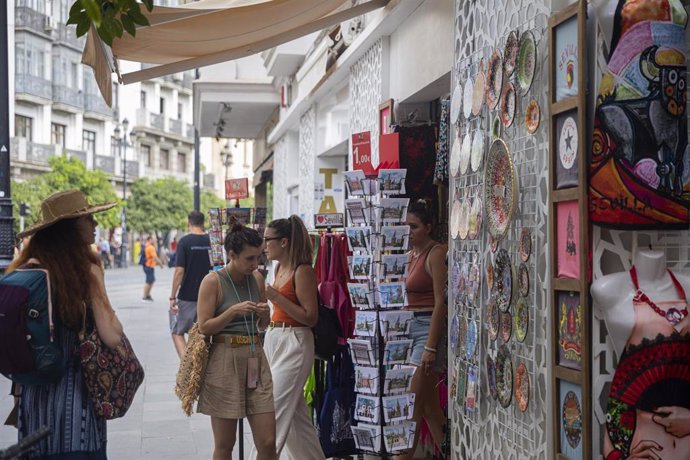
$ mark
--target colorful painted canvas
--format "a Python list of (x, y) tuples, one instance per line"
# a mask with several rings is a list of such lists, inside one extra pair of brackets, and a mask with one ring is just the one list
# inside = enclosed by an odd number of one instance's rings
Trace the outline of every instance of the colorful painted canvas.
[(582, 360), (582, 346), (583, 314), (579, 294), (575, 292), (568, 292), (562, 291), (557, 293), (558, 326), (559, 365), (577, 370), (581, 370)]

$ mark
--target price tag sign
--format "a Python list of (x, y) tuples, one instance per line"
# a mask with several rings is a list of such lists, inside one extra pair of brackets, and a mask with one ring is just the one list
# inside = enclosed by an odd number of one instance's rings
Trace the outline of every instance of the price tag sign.
[(357, 133), (352, 135), (352, 146), (353, 168), (355, 170), (362, 170), (365, 175), (374, 175), (375, 172), (371, 162), (371, 135), (369, 131)]

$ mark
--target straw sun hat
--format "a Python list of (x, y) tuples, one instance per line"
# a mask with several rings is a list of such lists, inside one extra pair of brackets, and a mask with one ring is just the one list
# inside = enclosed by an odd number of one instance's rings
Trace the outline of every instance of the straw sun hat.
[(87, 201), (85, 196), (80, 190), (70, 190), (52, 194), (41, 202), (40, 219), (38, 222), (18, 234), (16, 238), (23, 238), (58, 222), (65, 219), (70, 219), (105, 211), (117, 205), (115, 202), (97, 205), (90, 205)]

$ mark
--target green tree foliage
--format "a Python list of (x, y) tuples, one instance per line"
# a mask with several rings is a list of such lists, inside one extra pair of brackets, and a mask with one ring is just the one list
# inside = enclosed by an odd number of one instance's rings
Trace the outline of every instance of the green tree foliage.
[[(52, 171), (24, 182), (12, 182), (13, 203), (14, 207), (15, 229), (19, 230), (19, 207), (22, 202), (29, 205), (30, 214), (25, 217), (25, 225), (31, 225), (40, 219), (40, 201), (54, 192), (76, 189), (81, 190), (86, 196), (88, 201), (93, 204), (99, 204), (111, 202), (120, 202), (106, 172), (100, 170), (88, 171), (83, 163), (76, 158), (68, 158), (64, 156), (55, 156), (48, 160)], [(120, 224), (120, 207), (116, 207), (94, 216), (101, 227), (110, 229)]]
[[(150, 25), (148, 20), (141, 10), (140, 4), (135, 0), (76, 0), (71, 7), (67, 24), (72, 24), (76, 25), (77, 38), (87, 33), (91, 26), (95, 27), (102, 40), (111, 47), (115, 38), (121, 38), (125, 31), (132, 36), (136, 36), (136, 27)], [(153, 0), (140, 0), (149, 12), (154, 8)]]
[(187, 215), (191, 209), (193, 199), (192, 191), (187, 182), (170, 177), (161, 179), (153, 180), (145, 178), (135, 181), (131, 188), (131, 196), (127, 204), (128, 229), (146, 232), (160, 231), (164, 232), (174, 229), (185, 228)]

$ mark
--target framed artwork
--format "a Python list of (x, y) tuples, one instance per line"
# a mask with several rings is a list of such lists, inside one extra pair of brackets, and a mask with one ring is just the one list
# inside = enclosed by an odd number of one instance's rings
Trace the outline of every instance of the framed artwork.
[(379, 104), (379, 135), (391, 134), (391, 126), (394, 122), (394, 113), (393, 115), (394, 99), (389, 99)]
[(555, 102), (560, 101), (566, 98), (578, 95), (578, 28), (577, 17), (572, 17), (555, 27), (555, 50), (553, 75), (555, 75), (555, 83), (556, 87), (555, 96)]
[(558, 347), (559, 357), (558, 364), (562, 366), (578, 370), (581, 370), (582, 364), (582, 345), (583, 323), (583, 313), (579, 293), (568, 291), (559, 291), (557, 294), (558, 326)]
[(581, 460), (583, 457), (583, 432), (582, 427), (585, 414), (583, 414), (582, 393), (581, 387), (575, 384), (561, 380), (559, 382), (559, 398), (560, 410), (558, 414), (558, 418), (560, 426), (560, 452), (572, 460)]
[(579, 208), (577, 199), (571, 201), (559, 202), (556, 207), (557, 247), (557, 277), (579, 279), (580, 277), (580, 229)]
[(578, 117), (577, 110), (572, 110), (555, 116), (555, 152), (556, 156), (555, 160), (556, 168), (555, 185), (556, 189), (562, 189), (578, 186), (579, 164), (579, 136)]

